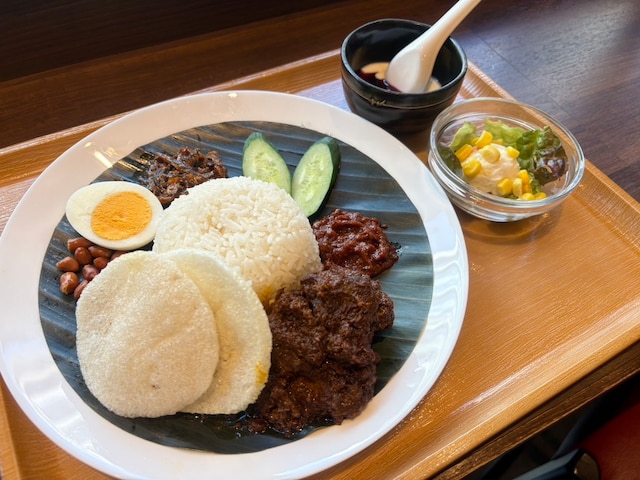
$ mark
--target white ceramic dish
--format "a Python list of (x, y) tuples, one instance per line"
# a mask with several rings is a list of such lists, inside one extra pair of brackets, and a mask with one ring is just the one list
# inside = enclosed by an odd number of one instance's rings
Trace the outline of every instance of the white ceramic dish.
[[(320, 102), (286, 94), (250, 91), (235, 91), (185, 97), (147, 107), (121, 118), (90, 135), (63, 154), (37, 179), (16, 208), (0, 239), (0, 275), (3, 287), (0, 291), (0, 371), (13, 396), (31, 421), (54, 442), (76, 458), (107, 474), (122, 478), (172, 479), (185, 478), (300, 478), (333, 466), (360, 451), (381, 437), (406, 416), (432, 387), (444, 368), (456, 343), (463, 320), (468, 290), (468, 266), (465, 246), (459, 222), (447, 197), (424, 165), (401, 143), (377, 127), (350, 113)], [(401, 368), (375, 397), (360, 416), (341, 425), (320, 429), (297, 441), (255, 453), (226, 455), (165, 446), (132, 435), (112, 424), (89, 407), (65, 380), (52, 357), (41, 327), (38, 303), (38, 289), (41, 265), (52, 233), (63, 214), (66, 200), (76, 189), (92, 181), (113, 163), (140, 146), (184, 129), (229, 121), (267, 121), (302, 127), (330, 136), (349, 144), (378, 163), (398, 182), (421, 216), (430, 243), (433, 265), (433, 292), (425, 327), (421, 332), (415, 347)]]

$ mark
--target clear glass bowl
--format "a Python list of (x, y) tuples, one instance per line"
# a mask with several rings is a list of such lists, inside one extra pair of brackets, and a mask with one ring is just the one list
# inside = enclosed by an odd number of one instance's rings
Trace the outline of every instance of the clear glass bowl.
[[(585, 160), (580, 146), (572, 134), (560, 123), (545, 113), (534, 107), (511, 100), (487, 97), (466, 100), (453, 104), (438, 115), (431, 128), (428, 161), (431, 171), (454, 205), (479, 218), (497, 222), (510, 222), (545, 213), (556, 207), (575, 190), (582, 178), (585, 166)], [(466, 121), (476, 124), (481, 132), (486, 117), (496, 120), (502, 120), (507, 126), (519, 126), (527, 130), (538, 129), (549, 126), (560, 139), (567, 156), (568, 163), (566, 173), (556, 181), (544, 185), (543, 191), (547, 194), (546, 198), (535, 200), (521, 200), (506, 198), (481, 191), (472, 186), (447, 166), (439, 152), (438, 146), (449, 145), (455, 133)]]

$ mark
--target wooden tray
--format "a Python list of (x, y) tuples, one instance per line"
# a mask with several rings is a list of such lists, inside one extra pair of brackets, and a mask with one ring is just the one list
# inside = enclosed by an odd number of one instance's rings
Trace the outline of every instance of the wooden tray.
[[(459, 213), (469, 254), (470, 286), (468, 307), (463, 328), (452, 357), (436, 385), (409, 416), (381, 440), (354, 457), (315, 477), (320, 478), (459, 478), (638, 371), (638, 354), (640, 331), (640, 206), (589, 162), (581, 186), (559, 209), (538, 218), (511, 224), (494, 224)], [(2, 383), (0, 390), (0, 463), (4, 479), (39, 478), (90, 479), (107, 478), (63, 452), (30, 423)], [(117, 117), (113, 117), (0, 150), (0, 231), (32, 180), (62, 152), (91, 132)], [(347, 109), (341, 89), (338, 50), (207, 89), (211, 91), (235, 89), (275, 90), (303, 95)], [(471, 64), (459, 98), (486, 96), (508, 97), (507, 93)], [(422, 161), (426, 161), (426, 144), (412, 146)]]

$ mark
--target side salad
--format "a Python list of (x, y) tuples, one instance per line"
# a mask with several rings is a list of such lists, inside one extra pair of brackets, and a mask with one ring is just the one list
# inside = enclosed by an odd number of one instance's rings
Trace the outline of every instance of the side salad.
[(567, 156), (560, 140), (547, 125), (541, 129), (529, 130), (516, 126), (508, 126), (501, 120), (485, 118), (482, 132), (475, 123), (465, 122), (456, 132), (450, 145), (443, 145), (439, 147), (440, 154), (449, 168), (471, 185), (482, 191), (503, 197), (522, 200), (532, 200), (545, 198), (546, 194), (542, 190), (543, 185), (557, 180), (563, 176), (567, 169)]

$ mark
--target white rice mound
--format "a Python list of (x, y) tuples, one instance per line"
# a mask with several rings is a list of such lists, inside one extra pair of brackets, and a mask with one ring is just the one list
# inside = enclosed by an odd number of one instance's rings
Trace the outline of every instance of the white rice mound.
[(303, 277), (321, 269), (318, 246), (309, 221), (298, 205), (289, 194), (275, 185), (246, 177), (234, 177), (211, 180), (189, 189), (188, 193), (173, 201), (160, 218), (154, 242), (153, 250), (160, 253), (182, 248), (195, 248), (214, 252), (230, 266), (237, 269), (243, 277), (249, 280), (261, 301), (266, 304), (281, 288), (289, 288), (298, 284)]
[(267, 381), (271, 360), (272, 337), (266, 312), (250, 283), (216, 257), (212, 253), (193, 249), (179, 249), (159, 255), (174, 261), (183, 272), (193, 280), (200, 289), (214, 314), (217, 327), (220, 350), (219, 362), (211, 384), (206, 393), (194, 403), (181, 409), (185, 412), (207, 414), (233, 414), (245, 409), (256, 400)]
[(76, 312), (77, 327), (76, 342), (80, 368), (88, 388), (103, 405), (116, 414), (126, 417), (155, 417), (174, 414), (203, 395), (211, 384), (218, 363), (219, 346), (214, 315), (199, 288), (174, 262), (147, 251), (136, 251), (124, 255), (113, 261), (88, 284), (77, 303)]

